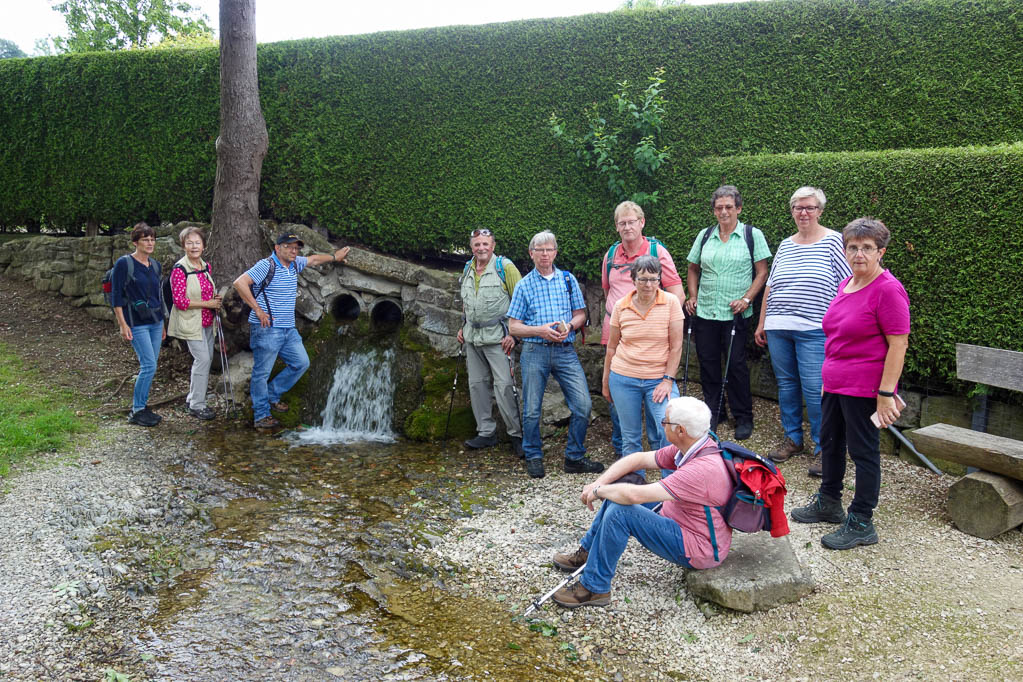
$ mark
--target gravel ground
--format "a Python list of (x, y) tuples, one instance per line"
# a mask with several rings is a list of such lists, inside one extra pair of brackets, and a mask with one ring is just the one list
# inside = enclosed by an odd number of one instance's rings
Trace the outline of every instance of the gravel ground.
[[(877, 545), (838, 553), (821, 547), (819, 539), (831, 526), (792, 524), (789, 539), (800, 561), (808, 566), (818, 590), (801, 602), (750, 615), (729, 611), (691, 597), (685, 589), (684, 570), (657, 558), (632, 541), (621, 559), (609, 608), (585, 608), (572, 612), (549, 603), (538, 616), (558, 628), (557, 636), (578, 650), (581, 659), (598, 661), (609, 676), (627, 679), (1023, 679), (1023, 536), (1018, 528), (988, 542), (956, 531), (943, 511), (947, 488), (956, 479), (937, 475), (891, 457), (884, 457), (881, 501), (874, 519), (881, 539)], [(426, 555), (462, 566), (460, 589), (505, 603), (512, 614), (520, 615), (531, 601), (564, 578), (549, 562), (554, 551), (574, 550), (593, 517), (578, 500), (583, 478), (557, 472), (559, 450), (546, 455), (548, 476), (540, 481), (518, 478), (496, 496), (497, 506), (461, 522)], [(806, 474), (807, 457), (796, 457), (781, 467), (788, 483), (787, 509), (801, 505), (818, 484)], [(776, 404), (758, 400), (754, 447), (765, 452), (780, 435)], [(590, 449), (601, 461), (612, 461), (606, 446)]]

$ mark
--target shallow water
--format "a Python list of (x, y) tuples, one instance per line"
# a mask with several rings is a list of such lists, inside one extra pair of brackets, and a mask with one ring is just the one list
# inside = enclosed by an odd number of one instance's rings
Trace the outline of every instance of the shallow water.
[(584, 665), (567, 661), (557, 642), (530, 631), (492, 600), (459, 598), (444, 587), (448, 572), (421, 565), (410, 548), (444, 532), (453, 519), (485, 500), (489, 477), (506, 472), (511, 455), (496, 452), (491, 462), (436, 450), (435, 445), (360, 443), (329, 446), (296, 445), (287, 438), (265, 438), (246, 431), (209, 436), (196, 444), (213, 455), (218, 474), (246, 492), (212, 514), (214, 530), (195, 544), (204, 544), (208, 559), (159, 592), (160, 606), (139, 644), (142, 651), (153, 656), (150, 669), (155, 679), (256, 680), (497, 679), (559, 679), (593, 675)]

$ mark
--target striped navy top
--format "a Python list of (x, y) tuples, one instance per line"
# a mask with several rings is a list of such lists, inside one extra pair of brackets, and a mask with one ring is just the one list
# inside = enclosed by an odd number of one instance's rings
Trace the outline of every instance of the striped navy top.
[(845, 257), (841, 233), (828, 229), (825, 236), (815, 243), (806, 245), (796, 244), (790, 237), (783, 240), (778, 247), (767, 282), (770, 289), (766, 303), (765, 330), (784, 330), (806, 331), (821, 328), (821, 321), (837, 291), (840, 282), (852, 274)]
[[(289, 268), (284, 268), (275, 252), (271, 256), (275, 261), (275, 270), (274, 277), (265, 289), (266, 297), (269, 301), (271, 310), (267, 311), (262, 292), (256, 298), (259, 307), (270, 314), (275, 328), (295, 328), (295, 309), (298, 275), (307, 265), (307, 257), (297, 256)], [(264, 257), (247, 271), (257, 292), (269, 269), (269, 262)], [(249, 314), (248, 321), (252, 324), (259, 324), (259, 320), (254, 311)]]

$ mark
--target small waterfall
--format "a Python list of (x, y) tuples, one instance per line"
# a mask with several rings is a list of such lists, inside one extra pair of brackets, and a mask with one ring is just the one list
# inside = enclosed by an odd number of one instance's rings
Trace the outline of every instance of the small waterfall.
[(392, 370), (396, 353), (393, 348), (382, 349), (374, 348), (355, 351), (347, 355), (339, 356), (326, 404), (321, 414), (322, 426), (298, 432), (294, 435), (300, 442), (322, 444), (345, 443), (360, 441), (393, 442), (395, 438), (391, 428), (394, 383)]

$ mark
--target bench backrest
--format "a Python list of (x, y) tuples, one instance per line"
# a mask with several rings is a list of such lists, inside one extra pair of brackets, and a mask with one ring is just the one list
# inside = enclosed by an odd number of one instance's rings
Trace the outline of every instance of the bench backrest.
[(959, 379), (1017, 391), (1023, 391), (1023, 352), (1020, 352), (956, 343), (957, 361), (957, 375)]

